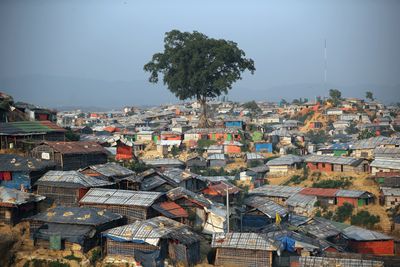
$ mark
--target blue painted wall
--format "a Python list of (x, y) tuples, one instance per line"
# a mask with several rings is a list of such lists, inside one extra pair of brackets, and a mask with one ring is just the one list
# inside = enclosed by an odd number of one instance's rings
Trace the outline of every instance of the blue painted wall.
[(243, 122), (241, 121), (229, 121), (225, 122), (225, 127), (237, 127), (242, 128), (243, 124)]
[(272, 153), (273, 150), (272, 143), (257, 143), (256, 142), (255, 147), (256, 152), (265, 152)]
[(10, 181), (0, 181), (0, 186), (3, 186), (9, 188), (18, 189), (18, 191), (21, 187), (21, 184), (23, 184), (26, 189), (30, 189), (31, 187), (29, 173), (25, 172), (12, 172), (12, 180)]

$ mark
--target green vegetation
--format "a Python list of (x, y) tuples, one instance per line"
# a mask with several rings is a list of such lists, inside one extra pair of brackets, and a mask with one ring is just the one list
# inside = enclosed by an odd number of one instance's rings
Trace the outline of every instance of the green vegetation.
[(198, 140), (197, 143), (198, 148), (204, 149), (212, 145), (215, 145), (216, 143), (216, 141), (214, 140), (204, 139), (200, 139), (202, 140)]
[(315, 144), (318, 144), (327, 142), (329, 139), (329, 137), (327, 133), (323, 130), (312, 130), (308, 132), (307, 132), (305, 136), (310, 139), (311, 142)]
[(373, 137), (375, 137), (376, 136), (374, 132), (367, 129), (364, 130), (360, 132), (359, 133), (357, 139), (360, 140), (367, 139)]
[(303, 176), (297, 175), (293, 175), (291, 178), (284, 183), (282, 184), (284, 185), (288, 185), (292, 183), (296, 185), (297, 185), (306, 180), (308, 178)]
[(336, 107), (340, 104), (342, 99), (341, 96), (341, 92), (339, 90), (335, 89), (330, 89), (329, 92), (330, 99), (328, 101), (335, 107)]
[(355, 134), (359, 133), (359, 129), (355, 126), (357, 126), (357, 123), (353, 121), (352, 120), (347, 128), (346, 126), (346, 133), (349, 134)]
[(352, 186), (352, 183), (349, 178), (343, 178), (340, 180), (323, 180), (316, 182), (313, 183), (311, 187), (316, 188), (343, 188), (341, 189), (348, 188), (351, 184)]
[(135, 162), (130, 163), (130, 165), (126, 167), (137, 173), (140, 173), (145, 171), (151, 168), (149, 168), (149, 167), (142, 162), (138, 161), (140, 162), (135, 161)]
[(351, 216), (351, 224), (369, 228), (373, 228), (375, 224), (380, 222), (380, 217), (377, 215), (372, 215), (367, 211), (360, 211), (355, 215)]
[(344, 203), (342, 207), (341, 205), (338, 209), (337, 207), (336, 213), (334, 217), (334, 220), (339, 222), (343, 222), (350, 218), (350, 217), (352, 214), (354, 208), (352, 204), (346, 203)]
[(73, 132), (70, 127), (67, 127), (66, 130), (67, 130), (65, 134), (66, 139), (69, 141), (79, 141), (80, 139), (80, 135)]
[(227, 171), (223, 168), (205, 168), (193, 167), (191, 170), (191, 172), (201, 175), (208, 176), (233, 176), (237, 174), (241, 171), (242, 171), (241, 169), (229, 171)]
[(24, 263), (23, 267), (69, 267), (71, 266), (67, 263), (64, 263), (59, 260), (54, 261), (42, 259), (33, 259)]
[(262, 111), (261, 109), (255, 101), (253, 100), (254, 101), (247, 102), (242, 105), (242, 107), (243, 107), (250, 110), (250, 111), (253, 115), (256, 114), (261, 113)]
[(371, 100), (369, 101), (374, 101), (373, 93), (371, 91), (367, 91), (366, 94), (366, 99)]
[(77, 263), (81, 262), (82, 259), (78, 257), (77, 257), (73, 254), (70, 255), (66, 256), (63, 258), (69, 260), (73, 261), (72, 260), (79, 262)]
[(173, 30), (165, 34), (164, 43), (164, 51), (153, 55), (151, 60), (144, 66), (144, 70), (150, 73), (149, 81), (153, 83), (158, 83), (160, 73), (162, 75), (164, 83), (173, 94), (181, 100), (195, 98), (202, 105), (202, 113), (200, 119), (200, 127), (206, 127), (210, 126), (207, 118), (207, 100), (210, 98), (215, 98), (223, 94), (227, 94), (232, 87), (233, 83), (242, 78), (242, 73), (248, 69), (253, 75), (255, 70), (254, 63), (252, 59), (245, 58), (245, 52), (238, 48), (237, 44), (231, 41), (227, 41), (222, 39), (213, 39), (197, 31), (191, 32), (181, 32), (178, 30)]
[(171, 154), (175, 157), (180, 153), (180, 149), (176, 146), (174, 146), (176, 145), (172, 146), (171, 150)]
[(90, 258), (90, 263), (93, 265), (95, 265), (96, 262), (101, 259), (101, 249), (93, 249)]

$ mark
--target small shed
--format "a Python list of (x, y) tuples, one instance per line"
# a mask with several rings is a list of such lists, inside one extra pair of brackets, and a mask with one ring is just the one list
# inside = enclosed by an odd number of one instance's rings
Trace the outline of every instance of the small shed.
[(108, 153), (102, 146), (95, 142), (87, 141), (59, 142), (52, 142), (48, 141), (32, 149), (31, 153), (33, 157), (44, 160), (53, 160), (56, 164), (56, 169), (61, 170), (75, 170), (89, 166), (99, 164), (103, 164), (107, 162), (108, 157)]
[(116, 182), (126, 177), (131, 176), (135, 174), (135, 172), (114, 162), (107, 162), (109, 163), (94, 165), (90, 166), (80, 170), (80, 172), (88, 176), (94, 177), (105, 180)]
[(368, 205), (374, 202), (374, 195), (371, 193), (366, 191), (356, 190), (351, 190), (339, 189), (336, 194), (336, 198), (337, 206), (341, 206), (345, 203), (349, 203), (353, 205), (355, 207), (360, 207)]
[(49, 171), (42, 177), (36, 182), (37, 188), (37, 193), (44, 196), (49, 200), (59, 205), (68, 206), (78, 206), (80, 199), (88, 192), (90, 188), (99, 187), (112, 187), (114, 183), (88, 176), (85, 175), (77, 171)]
[(12, 189), (1, 186), (0, 189), (0, 222), (11, 225), (14, 225), (20, 222), (23, 218), (34, 215), (37, 211), (38, 203), (45, 199), (45, 197), (38, 195), (30, 193), (23, 192), (15, 189)]
[(36, 247), (42, 247), (47, 249), (60, 250), (77, 250), (85, 253), (94, 247), (100, 244), (101, 232), (120, 225), (123, 223), (122, 216), (108, 211), (92, 208), (66, 207), (59, 206), (44, 212), (37, 214), (26, 219), (30, 225), (30, 234)]
[(157, 159), (147, 160), (143, 160), (144, 163), (148, 166), (154, 168), (164, 169), (165, 168), (179, 168), (184, 169), (185, 167), (185, 163), (178, 159), (162, 158), (164, 159)]
[(203, 168), (207, 167), (207, 161), (204, 157), (197, 155), (190, 157), (186, 160), (186, 167), (190, 169), (191, 168)]
[(265, 164), (266, 159), (262, 154), (256, 153), (246, 153), (245, 156), (245, 160), (247, 164), (248, 167), (255, 167), (260, 166)]
[(221, 182), (213, 183), (209, 184), (206, 188), (202, 190), (202, 192), (205, 196), (213, 201), (223, 204), (226, 204), (226, 198), (227, 192), (228, 190), (229, 199), (229, 203), (233, 203), (231, 204), (237, 203), (238, 200), (240, 195), (241, 189), (230, 183), (226, 181), (219, 181)]
[(293, 212), (296, 214), (306, 216), (311, 216), (315, 208), (315, 206), (314, 206), (317, 201), (317, 197), (316, 196), (306, 195), (300, 193), (296, 193), (298, 194), (293, 195), (287, 199), (285, 203), (289, 211)]
[(258, 231), (268, 225), (276, 222), (277, 214), (278, 214), (283, 222), (287, 220), (288, 211), (282, 206), (267, 198), (259, 196), (249, 196), (243, 201), (247, 208), (242, 217), (241, 227), (242, 227), (244, 231)]
[(161, 200), (163, 194), (158, 192), (138, 191), (123, 190), (113, 189), (91, 188), (79, 202), (80, 206), (104, 209), (123, 215), (127, 220), (128, 223), (132, 223), (138, 220), (145, 220), (156, 216), (157, 214), (151, 206), (155, 203)]
[(188, 218), (189, 216), (186, 210), (184, 209), (179, 205), (174, 202), (170, 201), (166, 201), (162, 202), (153, 203), (152, 208), (161, 214), (161, 215), (174, 220), (178, 221), (178, 222), (187, 224), (188, 222)]
[(137, 180), (140, 184), (140, 190), (145, 191), (149, 191), (166, 192), (174, 188), (175, 184), (171, 182), (167, 181), (161, 172), (153, 169), (150, 169), (138, 174)]
[(256, 142), (255, 144), (254, 142), (254, 147), (256, 152), (261, 152), (272, 153), (273, 151), (273, 147), (272, 143), (262, 142)]
[(199, 191), (206, 187), (206, 185), (202, 178), (198, 175), (187, 170), (184, 170), (176, 168), (168, 168), (161, 172), (161, 173), (164, 179), (166, 179), (168, 182), (176, 187), (180, 186), (189, 190), (195, 192)]
[(293, 195), (298, 193), (304, 188), (291, 186), (269, 185), (265, 185), (260, 187), (259, 187), (249, 191), (249, 194), (252, 195), (261, 196), (270, 199), (279, 204), (284, 205), (286, 200)]
[(380, 193), (380, 202), (387, 208), (391, 208), (395, 207), (400, 204), (400, 188), (381, 188)]
[(313, 196), (317, 197), (317, 199), (321, 206), (326, 207), (337, 204), (336, 203), (336, 194), (338, 191), (338, 189), (328, 188), (304, 188), (298, 193), (305, 195)]
[(303, 161), (302, 157), (290, 154), (290, 155), (281, 156), (281, 157), (270, 160), (265, 164), (269, 167), (269, 173), (272, 175), (286, 174), (290, 171), (295, 170), (301, 167)]
[(237, 154), (241, 153), (241, 149), (243, 145), (241, 142), (237, 141), (226, 141), (223, 143), (224, 149), (224, 153), (231, 154)]
[(379, 255), (394, 255), (394, 238), (381, 233), (375, 231), (369, 230), (355, 226), (350, 226), (342, 231), (344, 236), (348, 241), (348, 246), (351, 251), (357, 253)]
[(38, 159), (30, 157), (25, 157), (14, 154), (0, 154), (0, 186), (2, 186), (19, 190), (30, 190), (38, 179), (45, 173), (50, 170), (55, 168), (55, 163), (51, 161), (45, 161)]
[(211, 246), (216, 249), (215, 265), (220, 266), (243, 266), (247, 267), (256, 266), (271, 267), (272, 265), (273, 252), (275, 252), (279, 249), (275, 245), (273, 240), (268, 238), (266, 234), (258, 233), (247, 233), (231, 232), (229, 233), (219, 233), (213, 235)]
[(330, 172), (369, 172), (369, 165), (368, 161), (362, 158), (345, 157), (341, 157), (324, 155), (312, 155), (305, 158), (305, 162), (307, 163), (307, 167), (312, 171), (316, 171), (316, 170), (329, 173)]
[(209, 154), (207, 158), (208, 166), (211, 167), (222, 167), (226, 166), (227, 162), (227, 160), (225, 156), (225, 154)]
[(371, 169), (371, 173), (374, 175), (376, 175), (380, 172), (400, 172), (400, 159), (386, 158), (387, 159), (381, 158), (380, 158), (372, 161), (370, 165)]
[(144, 221), (140, 221), (112, 229), (104, 233), (106, 240), (106, 254), (110, 256), (127, 256), (132, 257), (143, 266), (164, 266), (165, 259), (170, 260), (176, 266), (193, 266), (200, 261), (200, 243), (201, 237), (192, 231), (185, 225), (165, 217), (160, 216)]

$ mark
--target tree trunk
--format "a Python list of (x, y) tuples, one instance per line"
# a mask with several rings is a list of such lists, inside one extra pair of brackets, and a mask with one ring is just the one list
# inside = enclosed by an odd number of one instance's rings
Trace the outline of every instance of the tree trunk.
[(206, 97), (201, 97), (199, 100), (201, 107), (201, 113), (200, 117), (199, 126), (201, 128), (209, 128), (212, 126), (210, 121), (209, 120), (207, 116), (207, 101)]

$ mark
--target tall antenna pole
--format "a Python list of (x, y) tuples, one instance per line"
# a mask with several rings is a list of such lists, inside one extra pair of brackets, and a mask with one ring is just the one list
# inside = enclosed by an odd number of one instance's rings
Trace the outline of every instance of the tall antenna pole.
[(325, 38), (324, 47), (324, 86), (325, 88), (323, 89), (328, 89), (326, 88), (327, 86), (327, 41)]

